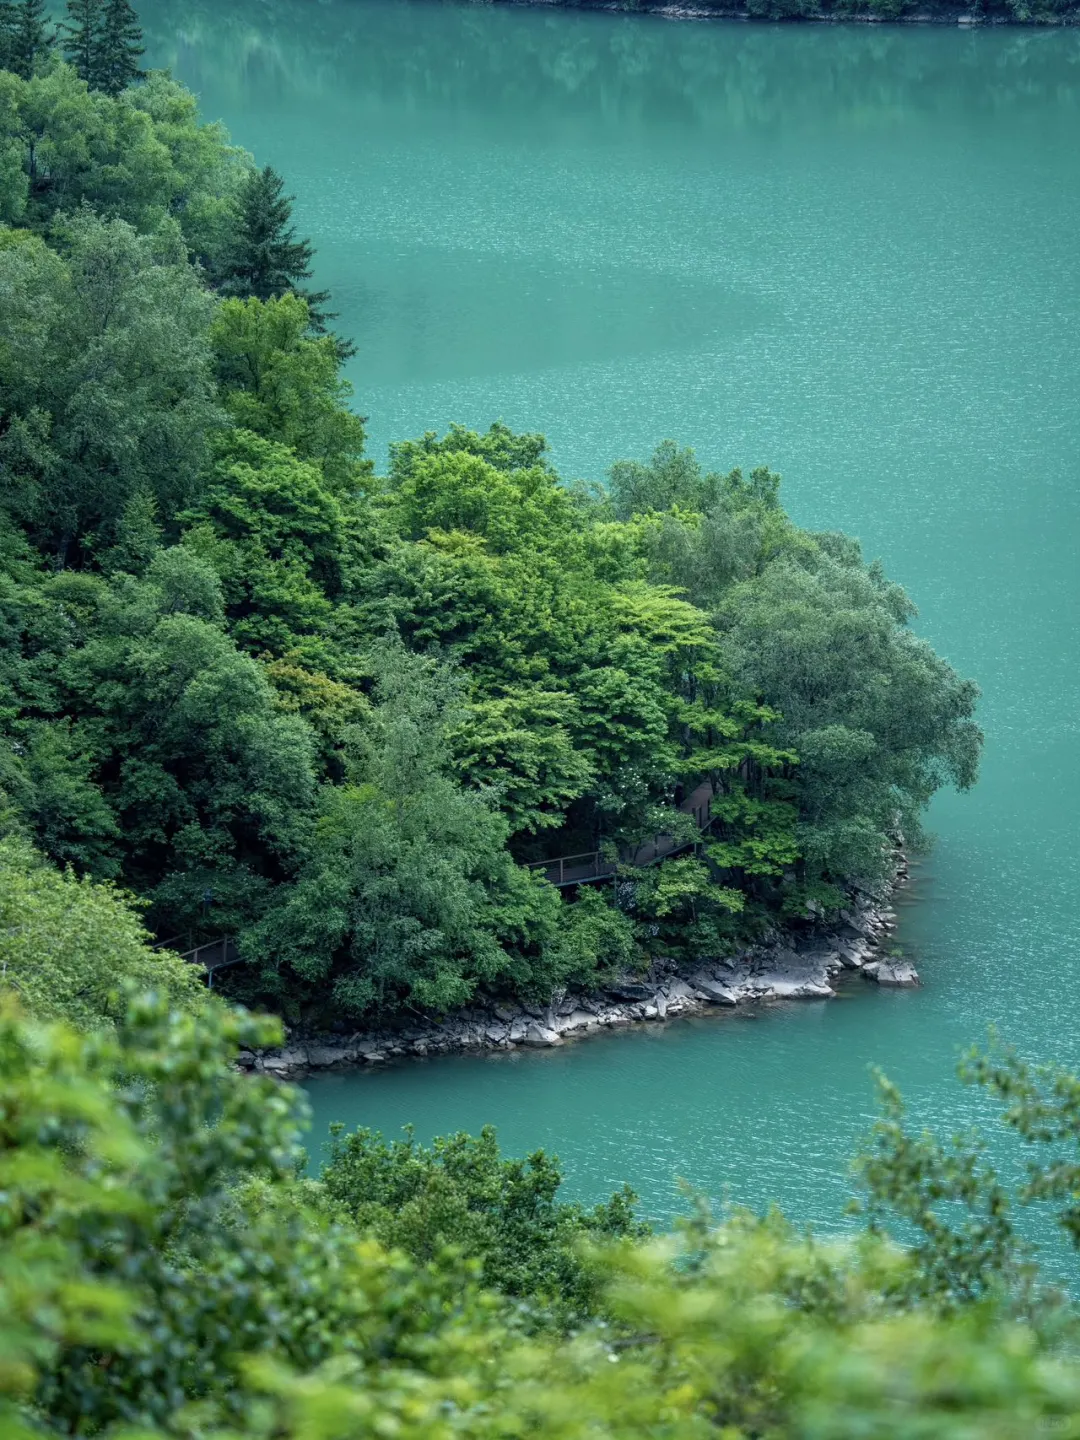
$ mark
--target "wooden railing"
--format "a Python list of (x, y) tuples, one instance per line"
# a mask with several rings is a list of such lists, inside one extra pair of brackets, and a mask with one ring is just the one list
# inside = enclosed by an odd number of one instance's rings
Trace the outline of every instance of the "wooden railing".
[[(543, 871), (549, 883), (558, 888), (591, 883), (614, 878), (622, 865), (642, 867), (658, 863), (669, 856), (694, 847), (698, 840), (658, 834), (631, 853), (625, 853), (615, 860), (600, 850), (534, 862), (524, 868)], [(193, 934), (188, 934), (156, 942), (153, 948), (175, 948), (188, 963), (201, 966), (206, 973), (209, 987), (213, 989), (213, 976), (216, 971), (241, 962), (235, 937), (221, 937), (192, 947)], [(711, 785), (705, 781), (679, 807), (680, 811), (693, 816), (699, 831), (704, 831), (710, 823)]]
[(235, 937), (224, 936), (192, 946), (193, 934), (189, 932), (153, 943), (152, 949), (170, 948), (177, 951), (187, 963), (201, 966), (207, 975), (209, 988), (213, 988), (213, 975), (218, 970), (241, 962)]
[(612, 877), (616, 874), (618, 866), (622, 862), (605, 857), (599, 850), (578, 855), (559, 857), (549, 860), (528, 863), (524, 868), (543, 871), (547, 880), (556, 887), (560, 887), (589, 882)]
[[(672, 855), (694, 847), (699, 841), (658, 834), (631, 853), (625, 853), (615, 860), (600, 850), (534, 862), (524, 868), (543, 871), (548, 882), (558, 888), (610, 879), (616, 875), (620, 866), (644, 867), (655, 864)], [(704, 781), (679, 808), (681, 812), (692, 815), (700, 832), (710, 824), (712, 785)]]
[(182, 958), (190, 963), (200, 965), (210, 974), (217, 970), (239, 963), (241, 958), (234, 937), (221, 937), (212, 941), (202, 944), (182, 953)]

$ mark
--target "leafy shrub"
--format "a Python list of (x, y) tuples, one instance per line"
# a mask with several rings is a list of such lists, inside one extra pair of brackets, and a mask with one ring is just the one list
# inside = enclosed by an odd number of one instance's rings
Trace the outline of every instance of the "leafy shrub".
[[(337, 1153), (338, 1220), (318, 1214), (319, 1186), (297, 1180), (301, 1109), (291, 1089), (237, 1073), (230, 1064), (239, 1046), (272, 1043), (277, 1025), (215, 1007), (199, 1018), (170, 1014), (161, 1001), (136, 1000), (112, 1035), (87, 1037), (0, 1011), (0, 1429), (15, 1440), (76, 1434), (219, 1440), (353, 1440), (389, 1434), (401, 1440), (591, 1440), (703, 1440), (718, 1433), (735, 1440), (970, 1439), (1013, 1440), (1041, 1432), (1080, 1435), (1080, 1379), (1072, 1313), (1044, 1311), (1025, 1322), (1007, 1286), (944, 1305), (917, 1294), (922, 1258), (873, 1233), (831, 1244), (796, 1234), (779, 1215), (735, 1214), (716, 1228), (700, 1213), (673, 1236), (638, 1243), (621, 1203), (593, 1213), (595, 1238), (619, 1237), (590, 1258), (590, 1301), (601, 1317), (568, 1339), (549, 1329), (525, 1337), (517, 1304), (476, 1284), (481, 1266), (495, 1280), (501, 1253), (511, 1284), (569, 1285), (568, 1300), (579, 1297), (580, 1272), (563, 1268), (560, 1243), (591, 1217), (552, 1207), (553, 1165), (500, 1161), (491, 1138), (450, 1140), (432, 1152), (360, 1136)], [(1009, 1119), (1033, 1139), (1076, 1140), (1075, 1077), (1035, 1074), (1012, 1058), (975, 1062), (977, 1074), (1010, 1099)], [(386, 1249), (339, 1213), (351, 1206), (416, 1251), (429, 1251), (426, 1262)], [(479, 1264), (442, 1245), (444, 1227), (461, 1225), (464, 1245), (482, 1251)], [(1048, 1184), (1076, 1185), (1073, 1170), (1044, 1172)]]
[(155, 988), (176, 1005), (194, 1009), (206, 994), (199, 971), (168, 949), (153, 950), (131, 898), (109, 885), (56, 870), (18, 839), (0, 840), (0, 990), (13, 991), (32, 1014), (46, 1020), (63, 1020), (81, 1029), (90, 1029), (123, 1014), (125, 987)]
[(626, 1186), (607, 1202), (590, 1209), (556, 1199), (563, 1178), (557, 1159), (538, 1150), (522, 1161), (501, 1158), (493, 1128), (486, 1126), (476, 1138), (463, 1133), (435, 1139), (430, 1149), (417, 1144), (410, 1130), (404, 1139), (388, 1142), (378, 1133), (362, 1129), (346, 1136), (336, 1129), (330, 1158), (319, 1177), (330, 1213), (344, 1213), (359, 1229), (373, 1233), (385, 1246), (402, 1249), (419, 1263), (436, 1260), (447, 1247), (457, 1247), (480, 1264), (480, 1278), (491, 1288), (527, 1302), (535, 1317), (550, 1311), (559, 1319), (581, 1319), (596, 1309), (600, 1284), (597, 1268), (588, 1264), (581, 1250), (584, 1239), (600, 1242), (648, 1234), (648, 1227), (634, 1219), (634, 1193)]

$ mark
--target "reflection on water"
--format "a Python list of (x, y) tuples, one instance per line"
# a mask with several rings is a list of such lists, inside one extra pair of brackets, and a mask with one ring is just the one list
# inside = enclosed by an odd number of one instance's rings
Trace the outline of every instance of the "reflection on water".
[(351, 377), (362, 395), (371, 385), (403, 384), (527, 372), (573, 364), (605, 363), (661, 350), (691, 352), (713, 347), (726, 338), (750, 333), (773, 318), (767, 303), (751, 293), (741, 295), (694, 277), (645, 269), (560, 266), (540, 258), (423, 250), (418, 246), (386, 256), (376, 248), (355, 251), (356, 278), (335, 288), (335, 304), (359, 318), (364, 343)]
[(802, 123), (831, 125), (838, 116), (855, 128), (887, 128), (914, 116), (954, 115), (959, 102), (969, 111), (1039, 117), (1048, 105), (1077, 114), (1080, 35), (1050, 31), (932, 32), (904, 27), (736, 25), (674, 25), (653, 17), (617, 17), (576, 12), (518, 11), (433, 0), (259, 0), (148, 0), (139, 6), (155, 65), (168, 65), (196, 89), (210, 92), (224, 105), (320, 103), (331, 118), (349, 112), (383, 117), (392, 108), (396, 123), (422, 131), (432, 111), (463, 125), (487, 127), (493, 107), (498, 107), (498, 134), (540, 139), (584, 125), (597, 134), (640, 129), (650, 144), (683, 138), (689, 129), (717, 126), (760, 129), (798, 119)]

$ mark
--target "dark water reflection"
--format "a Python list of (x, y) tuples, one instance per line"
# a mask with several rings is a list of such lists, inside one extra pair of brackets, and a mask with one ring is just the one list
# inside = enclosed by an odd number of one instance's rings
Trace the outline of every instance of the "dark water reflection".
[(916, 116), (955, 116), (958, 110), (1041, 119), (1049, 105), (1076, 114), (1080, 36), (1044, 30), (946, 31), (884, 26), (675, 25), (653, 17), (628, 17), (449, 3), (443, 0), (288, 0), (159, 0), (139, 6), (156, 64), (167, 64), (194, 86), (230, 104), (321, 102), (335, 110), (412, 113), (422, 130), (433, 107), (467, 125), (489, 126), (492, 107), (499, 107), (499, 131), (537, 139), (584, 124), (592, 132), (640, 127), (653, 145), (666, 136), (678, 142), (693, 128), (786, 126), (796, 119), (830, 129), (838, 116), (855, 128), (885, 127)]

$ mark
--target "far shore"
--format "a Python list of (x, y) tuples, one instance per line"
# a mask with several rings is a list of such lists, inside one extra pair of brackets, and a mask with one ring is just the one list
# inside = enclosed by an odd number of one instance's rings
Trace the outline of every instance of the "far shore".
[(614, 0), (474, 0), (475, 3), (586, 10), (619, 15), (650, 15), (670, 20), (691, 21), (736, 21), (744, 23), (785, 24), (810, 23), (876, 25), (929, 25), (975, 28), (998, 26), (1023, 29), (1072, 27), (1080, 23), (1080, 8), (1063, 16), (1034, 15), (1024, 20), (1001, 14), (986, 15), (963, 7), (945, 7), (894, 16), (866, 14), (839, 14), (833, 11), (817, 10), (790, 16), (757, 15), (740, 5), (720, 7), (655, 3), (624, 4)]

